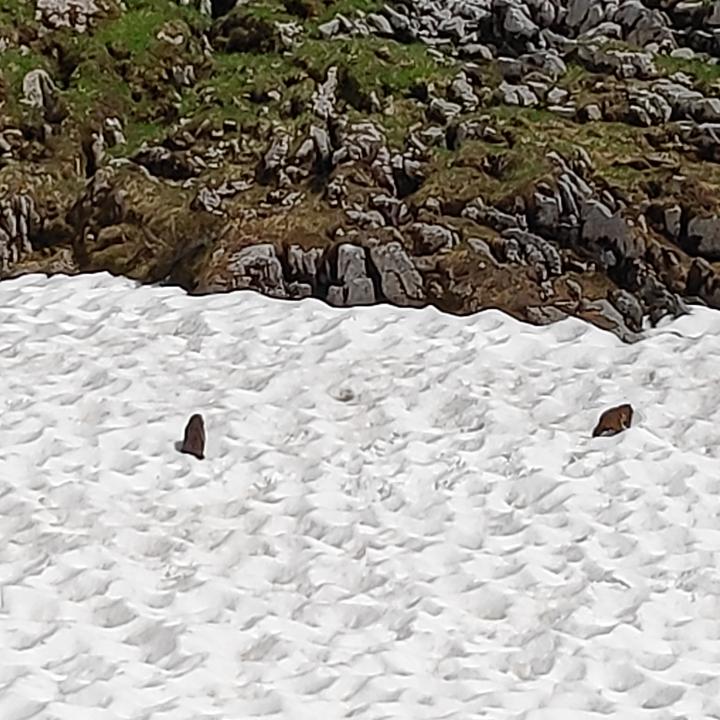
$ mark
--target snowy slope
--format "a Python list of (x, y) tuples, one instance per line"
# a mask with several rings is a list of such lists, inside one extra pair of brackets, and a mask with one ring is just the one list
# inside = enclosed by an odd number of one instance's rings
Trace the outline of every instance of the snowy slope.
[[(172, 288), (139, 288), (129, 281), (98, 275), (71, 279), (30, 276), (0, 286), (0, 719), (122, 720), (283, 719), (293, 720), (486, 718), (548, 720), (705, 718), (720, 716), (720, 385), (720, 314), (700, 309), (633, 346), (576, 321), (536, 329), (490, 311), (465, 319), (382, 307), (338, 311), (311, 300), (291, 305), (246, 292), (193, 299)], [(635, 427), (615, 438), (589, 438), (600, 411), (623, 400), (636, 406)], [(201, 462), (174, 450), (190, 413), (205, 415), (208, 459)]]

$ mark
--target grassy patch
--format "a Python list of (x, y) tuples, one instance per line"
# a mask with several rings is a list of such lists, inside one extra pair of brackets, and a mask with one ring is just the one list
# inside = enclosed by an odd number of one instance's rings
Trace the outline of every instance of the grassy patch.
[(216, 54), (212, 77), (209, 82), (217, 89), (219, 97), (227, 101), (231, 101), (245, 93), (255, 90), (259, 92), (268, 91), (283, 83), (298, 73), (297, 68), (285, 57), (271, 54), (263, 55), (252, 53)]
[(581, 65), (577, 63), (569, 63), (565, 74), (558, 79), (558, 87), (576, 94), (584, 90), (593, 84), (597, 80), (597, 76), (594, 75)]
[(527, 128), (536, 128), (540, 126), (566, 125), (558, 116), (550, 111), (542, 109), (503, 105), (497, 105), (488, 109), (486, 113), (502, 124), (505, 124)]
[(385, 3), (381, 0), (333, 0), (326, 8), (319, 17), (320, 22), (325, 22), (340, 14), (347, 17), (351, 17), (359, 12), (366, 13), (379, 11)]
[(26, 74), (32, 70), (41, 68), (49, 70), (49, 64), (43, 56), (32, 51), (21, 51), (13, 48), (0, 54), (0, 77), (7, 93), (7, 97), (4, 108), (9, 115), (18, 115), (22, 110), (21, 100), (23, 96), (22, 83)]
[(124, 129), (124, 134), (127, 142), (121, 146), (116, 146), (109, 149), (110, 154), (117, 157), (131, 155), (140, 148), (142, 144), (146, 142), (151, 144), (160, 140), (164, 134), (165, 128), (157, 123), (139, 122), (129, 122)]
[(443, 65), (431, 54), (426, 46), (420, 43), (405, 45), (372, 37), (362, 38), (340, 38), (333, 40), (308, 40), (299, 47), (296, 54), (300, 62), (318, 79), (323, 78), (328, 68), (334, 65), (344, 71), (348, 78), (352, 78), (359, 92), (367, 94), (374, 90), (381, 95), (395, 95), (404, 96), (421, 82), (445, 82), (456, 72), (453, 64)]
[[(339, 97), (352, 108), (365, 111), (368, 97), (373, 90), (381, 97), (392, 95), (396, 101), (396, 112), (392, 115), (372, 116), (385, 126), (394, 140), (400, 143), (409, 124), (422, 118), (422, 108), (407, 97), (415, 85), (431, 80), (442, 83), (452, 76), (453, 68), (442, 65), (432, 57), (423, 45), (402, 45), (373, 38), (344, 38), (330, 41), (306, 40), (293, 53), (279, 54), (233, 53), (215, 53), (211, 76), (185, 95), (181, 105), (182, 115), (204, 112), (218, 118), (231, 117), (242, 122), (258, 114), (261, 103), (268, 118), (276, 118), (285, 113), (284, 122), (296, 125), (291, 119), (300, 116), (299, 123), (307, 120), (310, 98), (317, 82), (323, 82), (330, 66), (337, 66), (340, 73)], [(273, 89), (281, 95), (280, 100), (270, 98)], [(296, 109), (287, 116), (288, 105)]]
[(27, 0), (3, 0), (0, 6), (0, 29), (4, 23), (18, 22), (28, 22), (34, 20), (34, 3)]
[[(524, 188), (546, 176), (553, 167), (546, 155), (553, 151), (571, 158), (580, 147), (591, 156), (598, 175), (626, 189), (631, 189), (647, 178), (640, 171), (622, 163), (639, 158), (651, 151), (645, 139), (644, 130), (620, 123), (601, 122), (578, 124), (547, 111), (538, 109), (498, 106), (482, 112), (491, 118), (493, 127), (506, 137), (506, 146), (493, 145), (478, 141), (463, 145), (458, 153), (452, 154), (444, 150), (436, 151), (435, 163), (439, 181), (437, 193), (446, 185), (461, 195), (468, 192), (496, 202), (521, 194)], [(502, 171), (495, 177), (485, 171), (489, 164), (483, 160), (489, 156), (502, 156)], [(498, 163), (490, 163), (491, 167), (498, 167)]]
[(425, 119), (425, 109), (423, 105), (413, 100), (401, 99), (394, 102), (392, 114), (379, 114), (374, 118), (383, 127), (390, 146), (398, 148), (402, 147), (408, 134), (409, 129)]
[(442, 148), (436, 148), (426, 169), (429, 178), (418, 193), (419, 201), (429, 197), (443, 197), (449, 200), (468, 200), (478, 197), (492, 204), (511, 203), (514, 198), (524, 194), (527, 187), (548, 174), (551, 168), (543, 147), (531, 145), (511, 148), (494, 145), (478, 140), (465, 142), (456, 153)]
[(112, 70), (93, 60), (89, 60), (80, 64), (74, 72), (69, 86), (65, 93), (65, 97), (69, 102), (75, 114), (79, 119), (88, 113), (96, 106), (107, 111), (124, 112), (131, 105), (131, 92), (127, 84)]
[(655, 61), (657, 67), (669, 75), (679, 72), (684, 73), (692, 77), (698, 89), (705, 91), (713, 91), (717, 92), (720, 87), (720, 65), (714, 65), (696, 58), (692, 59), (687, 59), (675, 58), (667, 56), (656, 56)]
[[(260, 55), (253, 53), (239, 53), (225, 54), (217, 53), (214, 58), (212, 71), (209, 78), (200, 82), (192, 89), (185, 92), (179, 109), (183, 116), (206, 117), (217, 120), (233, 119), (243, 124), (258, 118), (261, 106), (269, 117), (278, 118), (281, 104), (294, 92), (302, 97), (299, 105), (306, 104), (312, 90), (308, 83), (301, 83), (301, 73), (287, 57), (273, 54)], [(279, 100), (270, 99), (269, 94), (276, 89), (281, 96)]]
[(66, 75), (64, 96), (77, 123), (82, 124), (93, 118), (112, 115), (121, 117), (127, 142), (126, 151), (131, 152), (145, 140), (161, 136), (173, 103), (177, 103), (176, 92), (165, 76), (165, 69), (173, 64), (176, 55), (179, 65), (186, 59), (192, 62), (199, 53), (190, 46), (176, 48), (156, 38), (160, 29), (170, 21), (177, 25), (187, 39), (192, 35), (192, 28), (206, 21), (194, 10), (181, 7), (167, 0), (126, 0), (127, 11), (117, 18), (109, 18), (100, 23), (91, 34), (62, 38), (64, 54), (72, 59), (70, 65), (71, 71)]
[(22, 90), (22, 81), (25, 75), (32, 70), (40, 68), (48, 69), (49, 65), (46, 59), (38, 53), (31, 51), (23, 51), (16, 49), (11, 49), (0, 54), (0, 69), (5, 77), (12, 92), (21, 94)]
[(280, 0), (257, 0), (245, 6), (241, 6), (244, 13), (254, 17), (272, 22), (288, 22), (292, 20), (297, 20), (297, 18), (292, 16), (287, 10), (285, 4)]
[(158, 31), (162, 24), (167, 21), (167, 14), (160, 11), (144, 8), (125, 12), (117, 19), (103, 24), (94, 35), (95, 40), (103, 45), (118, 44), (133, 55), (137, 55), (146, 52), (154, 42)]
[(127, 10), (117, 18), (108, 19), (100, 24), (92, 36), (95, 43), (103, 45), (115, 45), (124, 49), (134, 57), (145, 55), (155, 43), (157, 34), (163, 25), (169, 21), (177, 20), (185, 22), (189, 27), (207, 27), (209, 20), (192, 8), (180, 6), (167, 0), (126, 0)]

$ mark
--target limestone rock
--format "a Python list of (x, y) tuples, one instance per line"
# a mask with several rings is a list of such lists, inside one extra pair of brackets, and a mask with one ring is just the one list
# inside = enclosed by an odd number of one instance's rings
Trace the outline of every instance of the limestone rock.
[(610, 292), (608, 298), (610, 301), (623, 317), (629, 329), (634, 332), (640, 332), (642, 329), (642, 324), (644, 312), (642, 306), (636, 297), (625, 290), (619, 289)]
[(328, 69), (325, 82), (319, 85), (313, 97), (313, 113), (320, 119), (326, 121), (333, 116), (335, 112), (336, 94), (338, 83), (338, 69), (335, 65)]
[(582, 226), (581, 237), (582, 241), (595, 248), (599, 258), (607, 267), (615, 265), (622, 259), (630, 259), (640, 257), (644, 253), (645, 245), (641, 236), (634, 231), (620, 213), (613, 212), (601, 202), (596, 200), (591, 200), (584, 204), (582, 215)]
[(424, 304), (425, 298), (422, 276), (414, 267), (407, 253), (401, 244), (397, 240), (384, 244), (377, 244), (370, 248), (371, 259), (379, 275), (383, 296), (392, 303), (402, 306), (419, 306)]
[(296, 244), (291, 244), (287, 250), (287, 262), (290, 276), (295, 279), (302, 279), (305, 281), (315, 282), (319, 273), (323, 254), (323, 249), (318, 247), (306, 249)]
[(5, 273), (15, 264), (32, 253), (31, 237), (40, 220), (35, 208), (33, 197), (25, 193), (11, 196), (0, 197), (0, 273)]
[(107, 14), (117, 6), (109, 0), (36, 0), (35, 5), (36, 11), (40, 19), (44, 24), (53, 29), (68, 28), (78, 32), (86, 31), (91, 21)]
[(267, 151), (264, 155), (258, 168), (257, 177), (262, 182), (268, 182), (272, 179), (278, 179), (287, 162), (290, 148), (290, 137), (285, 133), (279, 133), (273, 140)]
[(50, 76), (45, 70), (40, 69), (36, 69), (29, 72), (24, 76), (22, 84), (24, 100), (30, 107), (45, 109), (56, 102), (57, 93), (57, 89)]
[(527, 231), (515, 228), (511, 228), (502, 232), (502, 237), (517, 243), (526, 262), (535, 268), (540, 280), (544, 281), (550, 275), (560, 275), (562, 271), (562, 259), (556, 247), (541, 237)]
[(337, 280), (341, 284), (331, 286), (328, 291), (327, 299), (329, 303), (336, 306), (347, 307), (363, 305), (370, 305), (376, 302), (374, 287), (371, 279), (367, 276), (365, 251), (361, 247), (348, 243), (343, 243), (337, 248), (336, 271)]
[(449, 100), (461, 104), (464, 110), (472, 112), (478, 107), (478, 99), (465, 73), (461, 73), (453, 80), (448, 93)]
[(446, 123), (460, 114), (463, 108), (460, 104), (444, 100), (440, 98), (433, 98), (429, 104), (428, 115), (430, 119), (440, 123)]
[(284, 278), (282, 266), (277, 256), (274, 246), (270, 244), (259, 244), (244, 248), (230, 256), (227, 263), (227, 269), (231, 273), (233, 289), (254, 289), (275, 298), (288, 298), (288, 293)]
[(432, 255), (444, 249), (452, 248), (458, 244), (459, 238), (457, 234), (448, 228), (441, 225), (425, 223), (414, 223), (409, 227), (408, 232), (414, 244), (414, 253), (417, 255)]
[(689, 220), (687, 229), (688, 245), (693, 248), (696, 253), (709, 260), (720, 260), (720, 217), (700, 217), (696, 216)]
[(525, 107), (530, 107), (538, 105), (538, 98), (529, 86), (525, 84), (513, 85), (503, 81), (500, 85), (497, 92), (499, 97), (504, 104)]

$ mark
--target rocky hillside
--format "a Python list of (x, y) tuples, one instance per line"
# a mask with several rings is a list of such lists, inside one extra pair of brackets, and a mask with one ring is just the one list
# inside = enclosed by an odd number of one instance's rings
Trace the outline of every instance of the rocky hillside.
[(493, 306), (538, 324), (575, 314), (632, 341), (644, 321), (682, 312), (688, 302), (720, 307), (720, 0), (390, 0), (4, 0), (0, 5), (0, 278), (36, 271), (72, 273), (105, 270), (149, 282), (177, 283), (195, 294), (250, 287), (280, 298), (318, 297), (340, 306), (386, 301), (465, 314)]

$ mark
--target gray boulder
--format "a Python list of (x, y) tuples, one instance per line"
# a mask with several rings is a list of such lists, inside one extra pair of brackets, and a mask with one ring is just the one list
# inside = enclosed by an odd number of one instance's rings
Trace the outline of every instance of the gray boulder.
[(383, 295), (392, 303), (405, 306), (419, 306), (424, 304), (425, 294), (421, 275), (416, 269), (400, 242), (394, 241), (384, 244), (375, 244), (370, 250), (370, 257), (379, 275)]
[(454, 247), (459, 243), (459, 235), (443, 225), (423, 223), (418, 222), (411, 225), (408, 230), (409, 235), (413, 241), (414, 245), (414, 253), (417, 255), (431, 255), (442, 250)]
[(341, 307), (345, 307), (374, 304), (376, 300), (374, 286), (366, 271), (365, 249), (349, 243), (345, 243), (338, 246), (336, 275), (340, 285), (333, 285), (328, 289), (327, 300), (330, 304)]
[(286, 299), (289, 295), (284, 279), (282, 266), (276, 254), (275, 247), (271, 244), (265, 243), (244, 248), (232, 255), (228, 260), (227, 267), (232, 275), (232, 289), (254, 289), (273, 297)]
[(448, 101), (441, 98), (433, 98), (430, 102), (428, 109), (428, 117), (432, 120), (443, 124), (448, 122), (459, 115), (463, 109), (461, 105), (457, 103)]
[(459, 104), (467, 111), (474, 111), (478, 105), (478, 99), (465, 73), (460, 73), (452, 82), (448, 92), (448, 99)]
[(58, 96), (56, 87), (47, 71), (40, 69), (36, 69), (29, 72), (24, 76), (22, 84), (23, 96), (23, 101), (31, 107), (41, 109), (46, 111), (52, 108), (56, 105)]
[(287, 253), (287, 260), (288, 270), (291, 277), (316, 280), (323, 256), (323, 249), (318, 247), (307, 249), (303, 249), (300, 245), (295, 244), (288, 246)]
[(0, 272), (6, 272), (14, 265), (32, 252), (30, 237), (34, 227), (40, 222), (40, 218), (36, 211), (33, 198), (29, 195), (20, 194), (10, 197), (0, 198)]
[(614, 213), (601, 202), (594, 200), (589, 200), (584, 205), (582, 212), (582, 222), (581, 239), (584, 244), (589, 245), (604, 265), (609, 266), (615, 265), (622, 259), (640, 258), (645, 252), (645, 244), (642, 236), (634, 231), (618, 211)]
[(56, 29), (66, 27), (78, 32), (84, 32), (92, 18), (102, 15), (112, 4), (106, 0), (36, 0), (35, 7), (37, 15), (43, 24), (51, 28)]
[(688, 243), (699, 255), (711, 261), (720, 260), (720, 217), (694, 217), (689, 220), (687, 229)]
[(499, 86), (496, 92), (501, 101), (506, 104), (523, 107), (529, 107), (536, 106), (539, 102), (537, 97), (531, 88), (527, 85), (522, 84), (518, 85), (513, 85), (504, 81)]
[(621, 315), (629, 329), (634, 332), (639, 332), (642, 330), (643, 310), (641, 303), (635, 296), (623, 289), (612, 290), (608, 295), (608, 299)]
[(556, 247), (545, 239), (528, 231), (517, 229), (508, 229), (502, 233), (502, 238), (513, 240), (520, 246), (526, 262), (534, 268), (542, 282), (550, 276), (559, 276), (562, 272), (562, 258)]

